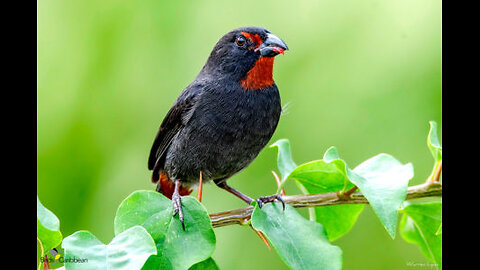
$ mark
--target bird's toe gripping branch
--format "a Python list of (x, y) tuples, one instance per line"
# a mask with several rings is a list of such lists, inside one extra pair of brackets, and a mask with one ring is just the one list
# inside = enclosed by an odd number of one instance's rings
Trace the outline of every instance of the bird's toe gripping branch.
[(174, 212), (173, 211), (173, 216), (176, 216), (178, 213), (179, 219), (180, 223), (181, 222), (183, 230), (185, 231), (184, 217), (183, 214), (181, 203), (181, 197), (178, 190), (179, 190), (179, 186), (181, 185), (180, 181), (176, 181), (175, 184), (175, 188), (174, 192), (172, 196), (172, 201)]
[(274, 194), (276, 195), (267, 196), (263, 196), (257, 199), (256, 198), (257, 205), (258, 203), (259, 208), (262, 208), (263, 204), (276, 201), (276, 200), (281, 202), (283, 207), (283, 210), (285, 210), (285, 202), (280, 194)]

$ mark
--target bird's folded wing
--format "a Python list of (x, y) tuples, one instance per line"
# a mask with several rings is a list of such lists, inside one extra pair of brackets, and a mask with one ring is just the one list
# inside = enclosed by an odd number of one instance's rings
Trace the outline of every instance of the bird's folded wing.
[(173, 138), (186, 124), (189, 120), (194, 109), (199, 96), (199, 91), (196, 91), (195, 87), (187, 87), (179, 96), (172, 107), (168, 112), (160, 126), (151, 149), (148, 164), (148, 169), (151, 170), (163, 165), (158, 162), (163, 163), (162, 158), (171, 143)]

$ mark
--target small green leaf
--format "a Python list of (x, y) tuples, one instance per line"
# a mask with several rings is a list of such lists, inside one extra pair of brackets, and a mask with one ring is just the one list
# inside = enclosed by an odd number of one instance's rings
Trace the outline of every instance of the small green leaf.
[[(301, 165), (291, 172), (289, 177), (294, 179), (303, 185), (309, 194), (314, 194), (330, 192), (344, 191), (353, 187), (353, 183), (348, 179), (349, 170), (345, 162), (339, 158), (338, 150), (334, 147), (330, 147), (324, 155), (324, 159), (310, 162)], [(331, 206), (317, 207), (314, 209), (315, 213), (315, 220), (323, 225), (330, 241), (334, 241), (345, 234), (350, 231), (364, 207), (364, 205), (341, 205), (339, 206)]]
[(291, 172), (289, 177), (299, 181), (311, 194), (331, 192), (345, 190), (354, 186), (349, 180), (346, 174), (346, 166), (343, 160), (338, 159), (328, 162), (321, 160), (313, 161), (299, 165), (296, 169)]
[[(117, 235), (107, 246), (99, 241), (94, 235), (87, 231), (79, 231), (67, 237), (63, 240), (62, 246), (65, 250), (65, 270), (78, 269), (140, 269), (148, 258), (152, 255), (156, 253), (155, 243), (146, 230), (140, 226), (135, 226)], [(69, 262), (66, 260), (76, 258), (76, 262)]]
[(263, 206), (261, 209), (256, 206), (252, 215), (252, 226), (257, 230), (262, 231), (277, 251), (281, 258), (287, 265), (293, 269), (341, 269), (342, 263), (342, 252), (340, 248), (331, 244), (328, 240), (323, 225), (303, 218), (291, 205), (287, 205), (284, 212), (280, 203), (271, 203)]
[(210, 258), (201, 262), (194, 264), (191, 268), (190, 266), (189, 270), (219, 270), (218, 266), (211, 256)]
[[(277, 147), (278, 149), (277, 165), (279, 169), (281, 176), (281, 183), (277, 189), (277, 193), (279, 193), (289, 177), (290, 174), (297, 166), (293, 160), (291, 152), (290, 142), (286, 139), (281, 139), (276, 142), (269, 147)], [(302, 184), (296, 181), (297, 186), (303, 194), (308, 194), (308, 192)], [(315, 220), (315, 212), (313, 208), (308, 208), (310, 220)]]
[[(298, 181), (305, 187), (309, 194), (314, 194), (330, 192), (343, 191), (348, 188), (352, 188), (353, 184), (348, 179), (346, 171), (346, 165), (343, 160), (337, 159), (332, 159), (328, 162), (323, 160), (315, 161), (303, 164), (296, 168), (289, 176)], [(352, 228), (365, 205), (342, 205), (340, 206), (324, 206), (315, 208), (315, 220), (324, 226), (330, 241), (334, 241), (348, 232)], [(332, 153), (330, 150), (326, 153)]]
[(327, 162), (330, 162), (335, 160), (340, 159), (338, 151), (336, 147), (333, 146), (328, 149), (327, 150), (324, 155), (323, 160)]
[(430, 130), (428, 135), (427, 142), (429, 148), (436, 162), (442, 160), (442, 147), (439, 141), (437, 133), (437, 124), (434, 120), (429, 122), (430, 126)]
[(276, 142), (269, 147), (271, 148), (276, 147), (278, 148), (277, 163), (278, 168), (280, 172), (282, 178), (282, 182), (286, 180), (288, 177), (291, 171), (293, 171), (297, 166), (293, 160), (292, 157), (291, 153), (291, 149), (289, 140), (285, 139), (281, 139)]
[[(333, 241), (339, 238), (351, 230), (361, 212), (362, 212), (365, 206), (360, 204), (358, 205), (339, 205), (324, 207), (319, 207), (315, 208), (317, 220), (320, 223), (324, 226), (330, 241)], [(323, 160), (327, 162), (337, 163), (342, 171), (342, 173), (345, 177), (344, 182), (345, 185), (343, 191), (348, 188), (352, 188), (353, 185), (348, 178), (350, 170), (347, 165), (339, 156), (337, 148), (332, 146), (324, 154)]]
[(379, 154), (358, 165), (354, 170), (349, 173), (349, 178), (361, 191), (367, 199), (375, 212), (391, 237), (394, 238), (396, 229), (399, 208), (405, 200), (409, 181), (413, 176), (413, 166), (409, 163), (404, 165), (393, 157), (387, 154)]
[(441, 231), (442, 217), (442, 203), (438, 202), (433, 202), (435, 203), (410, 204), (402, 210), (403, 214), (400, 226), (400, 232), (405, 241), (418, 245), (427, 259), (438, 264), (438, 268), (442, 269), (442, 235), (436, 232)]
[(143, 226), (150, 234), (154, 240), (157, 248), (157, 255), (150, 257), (146, 263), (143, 269), (157, 269), (160, 267), (163, 269), (187, 269), (196, 263), (206, 260), (214, 253), (216, 239), (210, 219), (205, 208), (196, 199), (186, 196), (182, 198), (182, 206), (186, 231), (183, 231), (181, 224), (177, 217), (172, 217), (173, 209), (172, 202), (160, 193), (153, 191), (136, 191), (127, 197), (118, 208), (114, 223), (115, 235), (131, 227), (137, 225)]
[(348, 205), (338, 205), (318, 207), (315, 208), (316, 217), (316, 221), (323, 225), (326, 231), (329, 241), (333, 241), (336, 240), (350, 231), (357, 220), (359, 215), (364, 210), (365, 205), (361, 204), (355, 205)]
[(60, 231), (60, 223), (57, 217), (49, 210), (42, 205), (37, 194), (37, 238), (40, 243), (43, 250), (42, 256), (46, 254), (53, 248), (57, 247), (62, 241), (62, 235)]

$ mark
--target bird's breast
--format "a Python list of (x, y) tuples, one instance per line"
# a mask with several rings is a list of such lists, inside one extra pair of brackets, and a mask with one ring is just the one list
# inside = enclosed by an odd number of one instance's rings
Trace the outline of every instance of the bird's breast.
[(266, 136), (269, 140), (276, 128), (281, 110), (280, 99), (276, 86), (272, 86), (262, 90), (252, 91), (241, 90), (239, 91), (227, 91), (228, 95), (221, 95), (211, 100), (216, 100), (205, 112), (205, 116), (208, 120), (207, 122), (212, 124), (212, 128), (219, 132), (219, 138), (231, 143), (235, 141), (253, 141), (261, 139)]
[(275, 85), (267, 89), (256, 91), (246, 91), (242, 89), (228, 89), (224, 92), (218, 92), (202, 93), (202, 98), (184, 129), (176, 136), (167, 156), (167, 166), (176, 172), (178, 178), (193, 182), (198, 176), (198, 171), (202, 171), (205, 181), (230, 176), (244, 168), (253, 160), (269, 141), (275, 130), (280, 116), (281, 108), (278, 90)]

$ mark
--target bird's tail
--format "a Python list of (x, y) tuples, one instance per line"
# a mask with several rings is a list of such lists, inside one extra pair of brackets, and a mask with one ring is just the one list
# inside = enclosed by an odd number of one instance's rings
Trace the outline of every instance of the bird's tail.
[[(153, 183), (157, 183), (157, 191), (161, 193), (168, 198), (171, 199), (174, 192), (175, 186), (174, 182), (169, 179), (165, 172), (166, 171), (160, 171), (159, 177), (158, 177), (156, 182), (155, 180), (155, 173), (152, 177), (152, 181)], [(180, 196), (186, 196), (192, 193), (193, 190), (186, 186), (180, 185), (179, 192)]]

